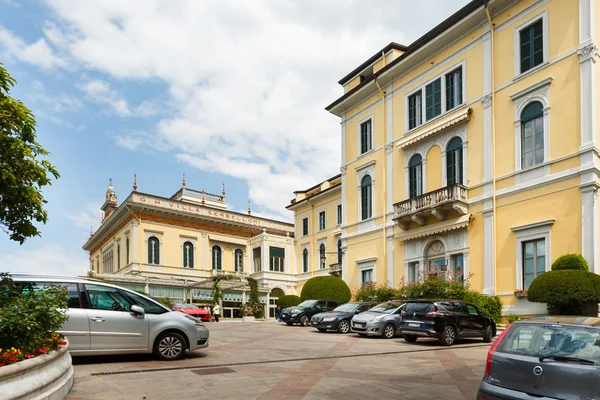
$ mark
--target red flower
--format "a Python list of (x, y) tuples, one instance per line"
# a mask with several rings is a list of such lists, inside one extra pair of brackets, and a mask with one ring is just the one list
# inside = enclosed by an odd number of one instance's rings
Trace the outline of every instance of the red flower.
[(47, 352), (47, 350), (41, 348), (37, 351), (42, 354), (46, 354)]
[(13, 357), (9, 358), (9, 361), (13, 362), (14, 363), (15, 363), (19, 360), (16, 358)]
[(64, 346), (68, 344), (67, 343), (66, 341), (62, 341), (60, 344)]

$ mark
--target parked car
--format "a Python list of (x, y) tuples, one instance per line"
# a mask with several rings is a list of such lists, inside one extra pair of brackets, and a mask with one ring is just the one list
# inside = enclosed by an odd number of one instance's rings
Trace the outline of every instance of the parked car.
[(406, 301), (397, 301), (393, 300), (379, 304), (365, 312), (354, 316), (351, 321), (351, 331), (357, 333), (362, 337), (371, 336), (377, 336), (389, 339), (394, 338), (400, 325), (401, 317), (401, 311)]
[(452, 346), (457, 338), (463, 338), (482, 337), (485, 342), (490, 342), (496, 334), (496, 325), (493, 319), (474, 305), (463, 301), (455, 300), (415, 300), (407, 302), (402, 313), (402, 320), (400, 328), (400, 333), (407, 342), (413, 343), (420, 337), (437, 338), (443, 346)]
[(321, 332), (325, 332), (328, 330), (336, 330), (340, 333), (346, 333), (350, 332), (350, 322), (353, 316), (369, 309), (375, 305), (375, 303), (363, 302), (356, 302), (350, 303), (343, 304), (331, 311), (315, 314), (311, 319), (311, 325)]
[(66, 288), (69, 296), (67, 313), (69, 318), (58, 332), (64, 334), (69, 340), (69, 351), (74, 356), (83, 355), (141, 353), (153, 353), (161, 360), (174, 360), (182, 358), (187, 350), (192, 351), (208, 347), (209, 343), (209, 331), (200, 321), (184, 313), (172, 311), (160, 303), (133, 291), (93, 279), (20, 275), (13, 275), (12, 278), (23, 292), (34, 292), (42, 290), (47, 286), (62, 286)]
[(295, 323), (305, 326), (309, 326), (311, 317), (318, 313), (332, 310), (340, 305), (340, 302), (331, 300), (307, 300), (302, 302), (298, 305), (293, 307), (288, 307), (282, 310), (281, 315), (281, 321), (286, 323), (288, 325), (292, 325)]
[(552, 316), (532, 318), (518, 321), (508, 326), (494, 342), (489, 350), (485, 368), (485, 373), (476, 398), (482, 400), (509, 399), (540, 399), (557, 398), (569, 400), (574, 399), (600, 399), (600, 318), (588, 317), (558, 317)]
[(210, 312), (203, 308), (198, 307), (197, 305), (191, 304), (178, 304), (173, 304), (173, 311), (178, 311), (183, 312), (195, 318), (199, 318), (203, 321), (210, 321)]

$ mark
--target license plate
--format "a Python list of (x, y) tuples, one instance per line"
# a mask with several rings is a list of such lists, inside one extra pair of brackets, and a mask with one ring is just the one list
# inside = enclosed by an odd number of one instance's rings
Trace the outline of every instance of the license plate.
[(411, 327), (420, 327), (420, 324), (418, 323), (408, 323), (408, 326)]
[(359, 327), (363, 327), (366, 325), (363, 323), (356, 323), (354, 325)]

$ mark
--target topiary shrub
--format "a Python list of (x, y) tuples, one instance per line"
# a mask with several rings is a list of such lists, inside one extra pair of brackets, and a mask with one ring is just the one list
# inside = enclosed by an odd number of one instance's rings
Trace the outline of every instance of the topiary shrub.
[(589, 271), (589, 267), (587, 262), (583, 256), (579, 254), (566, 254), (561, 256), (554, 261), (551, 267), (552, 271), (563, 270), (578, 270)]
[(276, 302), (277, 306), (278, 304), (282, 309), (295, 306), (301, 303), (301, 301), (302, 301), (300, 297), (296, 295), (286, 295), (279, 297)]
[(318, 277), (314, 277), (308, 280), (304, 285), (301, 292), (301, 300), (325, 299), (334, 300), (341, 302), (348, 302), (351, 298), (351, 292), (348, 286), (341, 278), (332, 276), (320, 276)]
[(591, 303), (596, 303), (600, 302), (600, 275), (591, 272), (580, 270), (570, 270), (560, 269), (544, 273), (535, 278), (528, 289), (527, 295), (528, 301), (546, 303), (550, 315), (583, 315), (587, 305)]

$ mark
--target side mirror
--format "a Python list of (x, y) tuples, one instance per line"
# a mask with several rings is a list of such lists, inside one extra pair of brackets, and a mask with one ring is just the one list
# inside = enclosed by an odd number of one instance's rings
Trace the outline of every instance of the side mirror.
[(145, 310), (141, 307), (136, 305), (132, 305), (130, 308), (130, 312), (131, 312), (139, 316), (144, 316), (145, 314)]
[(357, 310), (354, 311), (354, 314), (360, 314), (361, 312), (361, 311), (357, 309)]

